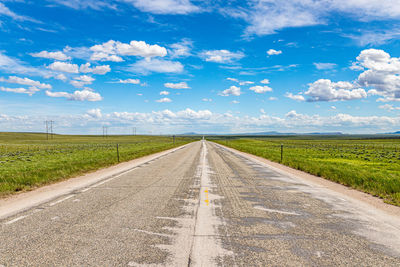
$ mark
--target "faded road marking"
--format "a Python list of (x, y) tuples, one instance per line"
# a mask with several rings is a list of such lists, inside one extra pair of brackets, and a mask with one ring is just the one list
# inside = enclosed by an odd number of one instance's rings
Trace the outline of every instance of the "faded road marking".
[(25, 215), (18, 217), (3, 224), (8, 225), (14, 223), (27, 217), (28, 217), (28, 215)]
[(131, 169), (130, 169), (119, 174), (115, 176), (113, 176), (109, 178), (99, 182), (86, 188), (81, 190), (81, 194), (82, 193), (86, 192), (93, 188), (95, 188), (106, 183), (111, 181), (115, 179), (132, 171), (138, 168), (139, 167), (135, 167)]
[(253, 208), (264, 211), (272, 213), (276, 213), (290, 215), (296, 215), (298, 216), (301, 215), (295, 212), (290, 212), (278, 210), (265, 208), (261, 206), (254, 206)]
[(83, 193), (88, 191), (92, 188), (90, 187), (88, 187), (86, 188), (82, 190), (81, 189), (81, 193)]
[(59, 200), (49, 204), (49, 206), (53, 206), (62, 202), (70, 198), (74, 197), (74, 195), (70, 195), (68, 196), (63, 198)]
[(209, 204), (208, 189), (207, 190), (207, 188), (204, 190), (205, 194), (205, 199), (204, 202), (205, 200), (207, 207)]

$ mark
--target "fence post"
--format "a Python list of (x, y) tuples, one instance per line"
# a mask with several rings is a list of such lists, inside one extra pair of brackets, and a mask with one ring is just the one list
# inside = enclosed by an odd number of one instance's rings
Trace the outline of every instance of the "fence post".
[(281, 144), (281, 164), (283, 160), (283, 144)]
[(119, 151), (119, 145), (118, 143), (116, 149), (117, 147), (117, 154), (118, 164), (120, 162)]

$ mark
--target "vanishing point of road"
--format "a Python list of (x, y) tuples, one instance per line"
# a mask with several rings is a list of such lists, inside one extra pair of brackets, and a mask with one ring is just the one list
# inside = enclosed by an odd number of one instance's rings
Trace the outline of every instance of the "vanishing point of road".
[(93, 185), (79, 189), (0, 220), (0, 266), (400, 266), (400, 225), (398, 217), (393, 217), (360, 202), (353, 201), (325, 187), (311, 184), (293, 175), (286, 174), (264, 163), (211, 142), (203, 141), (190, 144)]

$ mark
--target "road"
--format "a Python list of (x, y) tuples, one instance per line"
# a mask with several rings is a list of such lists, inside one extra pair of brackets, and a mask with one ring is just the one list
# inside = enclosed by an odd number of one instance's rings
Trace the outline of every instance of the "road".
[(400, 225), (398, 220), (366, 206), (359, 205), (326, 188), (310, 185), (298, 178), (288, 175), (210, 142), (200, 141), (141, 165), (127, 172), (52, 200), (1, 220), (0, 245), (0, 266), (400, 266)]

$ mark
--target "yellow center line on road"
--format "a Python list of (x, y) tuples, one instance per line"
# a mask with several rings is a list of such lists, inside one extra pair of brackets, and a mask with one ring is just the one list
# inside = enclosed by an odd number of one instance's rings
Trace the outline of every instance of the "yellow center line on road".
[(206, 189), (204, 190), (205, 194), (205, 199), (204, 202), (205, 200), (207, 207), (209, 205), (208, 190), (209, 189)]

